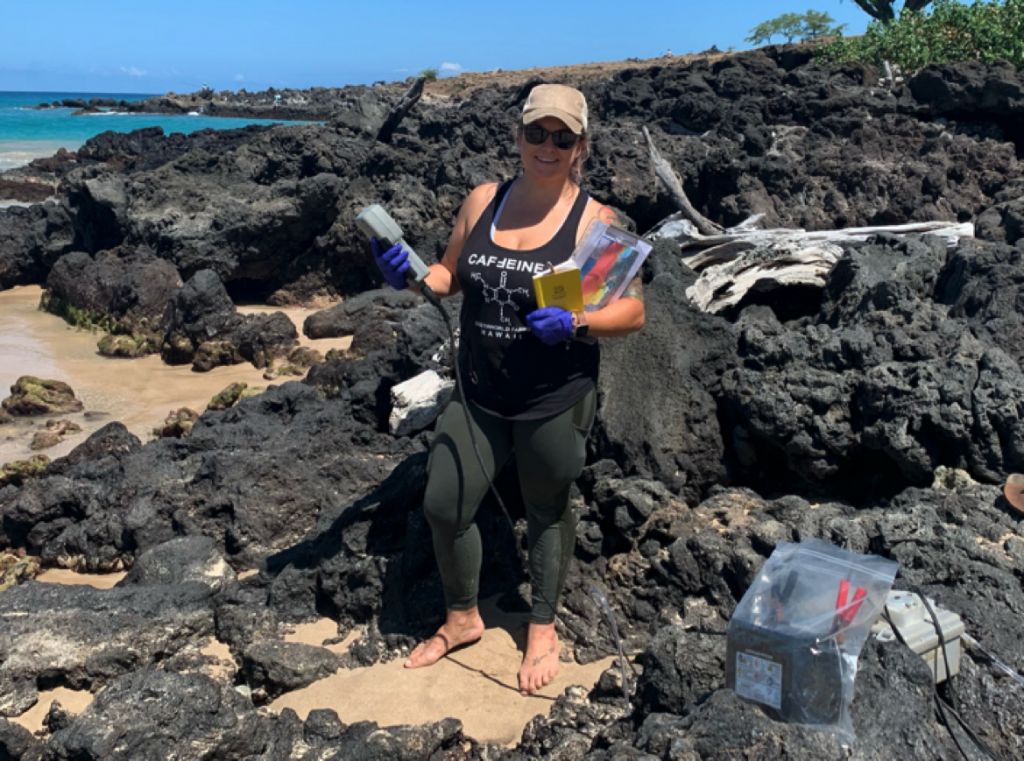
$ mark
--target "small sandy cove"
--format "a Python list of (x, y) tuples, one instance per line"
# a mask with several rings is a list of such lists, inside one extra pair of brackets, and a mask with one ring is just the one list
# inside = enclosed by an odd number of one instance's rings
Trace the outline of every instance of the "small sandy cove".
[[(536, 714), (548, 714), (555, 698), (571, 685), (593, 686), (613, 661), (612, 657), (584, 666), (564, 662), (555, 681), (535, 696), (523, 697), (518, 691), (516, 677), (521, 658), (522, 636), (525, 630), (525, 615), (503, 613), (492, 602), (480, 606), (488, 627), (479, 643), (450, 654), (432, 667), (413, 670), (403, 668), (403, 659), (359, 669), (343, 669), (307, 687), (282, 695), (268, 706), (275, 713), (290, 707), (303, 719), (315, 708), (333, 708), (344, 723), (371, 720), (382, 726), (428, 723), (452, 716), (462, 721), (465, 733), (481, 742), (515, 745), (525, 726)], [(77, 714), (87, 707), (93, 696), (85, 691), (58, 688), (40, 693), (40, 700), (32, 709), (12, 720), (34, 732), (40, 731), (51, 701), (58, 700), (67, 711)], [(117, 583), (125, 574), (82, 574), (53, 568), (42, 573), (36, 580), (47, 583), (86, 584), (106, 589)], [(323, 619), (294, 627), (284, 640), (319, 645), (336, 636), (335, 621)], [(211, 639), (201, 651), (220, 662), (209, 673), (230, 679), (236, 668), (226, 645)], [(355, 632), (343, 642), (325, 646), (341, 654), (360, 633)]]
[[(37, 309), (43, 292), (39, 286), (20, 286), (0, 292), (0, 400), (7, 396), (9, 387), (23, 374), (67, 382), (85, 406), (84, 412), (55, 416), (76, 422), (83, 430), (42, 453), (53, 459), (64, 456), (95, 430), (116, 419), (144, 441), (151, 439), (153, 431), (171, 411), (186, 407), (202, 414), (212, 396), (236, 381), (260, 388), (297, 378), (283, 377), (267, 382), (262, 371), (247, 363), (214, 369), (205, 373), (192, 372), (190, 365), (168, 366), (156, 354), (136, 359), (112, 359), (99, 355), (96, 344), (103, 334), (70, 327), (61, 318)], [(33, 432), (41, 427), (49, 415), (0, 425), (0, 464), (35, 455), (29, 446)], [(318, 309), (297, 307), (283, 308), (256, 306), (238, 308), (244, 314), (283, 312), (295, 323), (302, 344), (326, 354), (330, 349), (346, 349), (351, 343), (351, 337), (310, 340), (301, 333), (304, 319)]]

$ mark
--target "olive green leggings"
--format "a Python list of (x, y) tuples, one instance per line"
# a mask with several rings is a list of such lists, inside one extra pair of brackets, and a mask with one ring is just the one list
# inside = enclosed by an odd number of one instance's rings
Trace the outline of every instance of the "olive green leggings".
[(532, 606), (530, 622), (551, 624), (574, 547), (576, 519), (568, 500), (571, 483), (580, 475), (585, 461), (585, 442), (593, 422), (596, 406), (596, 391), (592, 389), (586, 396), (565, 412), (540, 420), (505, 420), (468, 404), (477, 443), (486, 471), (482, 471), (473, 451), (462, 400), (456, 395), (439, 420), (428, 463), (428, 479), (424, 500), (424, 513), (429, 524), (448, 609), (464, 610), (476, 607), (482, 554), (480, 534), (473, 517), (492, 480), (514, 452), (527, 520)]

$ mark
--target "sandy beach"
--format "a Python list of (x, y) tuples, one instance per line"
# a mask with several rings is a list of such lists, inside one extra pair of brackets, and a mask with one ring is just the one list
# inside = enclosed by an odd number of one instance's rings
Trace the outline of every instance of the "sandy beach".
[[(96, 346), (101, 334), (70, 327), (62, 319), (37, 309), (43, 290), (37, 286), (22, 286), (0, 292), (0, 399), (6, 396), (10, 387), (22, 374), (64, 381), (70, 385), (84, 405), (84, 412), (62, 416), (82, 426), (82, 433), (71, 434), (57, 446), (41, 451), (51, 458), (63, 456), (95, 430), (116, 419), (144, 441), (152, 438), (152, 430), (170, 411), (186, 407), (202, 413), (212, 396), (233, 382), (242, 382), (262, 388), (275, 381), (264, 380), (263, 371), (247, 364), (216, 368), (206, 373), (194, 373), (189, 365), (168, 366), (156, 355), (135, 359), (111, 359), (99, 355)], [(0, 426), (0, 464), (36, 454), (28, 447), (32, 434), (44, 424), (45, 418), (31, 418)], [(259, 306), (239, 309), (243, 312), (285, 311), (295, 322), (302, 343), (325, 353), (332, 348), (344, 348), (351, 342), (347, 338), (310, 340), (301, 334), (303, 319), (315, 310), (295, 307), (282, 310)]]

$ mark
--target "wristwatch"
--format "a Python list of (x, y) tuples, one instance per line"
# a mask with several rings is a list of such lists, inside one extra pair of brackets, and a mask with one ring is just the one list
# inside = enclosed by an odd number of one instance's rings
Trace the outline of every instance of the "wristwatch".
[(580, 339), (586, 337), (589, 332), (589, 326), (586, 321), (584, 312), (573, 312), (572, 317), (573, 339)]

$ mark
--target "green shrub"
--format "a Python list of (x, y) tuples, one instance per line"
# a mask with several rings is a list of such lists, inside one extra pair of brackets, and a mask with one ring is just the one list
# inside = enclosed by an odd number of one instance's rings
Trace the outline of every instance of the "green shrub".
[(425, 68), (419, 72), (419, 77), (423, 77), (428, 81), (436, 81), (439, 76), (439, 70), (436, 68)]
[(991, 2), (976, 1), (969, 5), (949, 0), (936, 0), (930, 13), (904, 11), (897, 20), (888, 23), (872, 22), (862, 37), (841, 38), (823, 47), (818, 54), (826, 60), (837, 63), (858, 62), (879, 65), (886, 61), (899, 66), (905, 72), (912, 72), (933, 63), (1007, 60), (1024, 69), (1024, 0), (1006, 0)]

